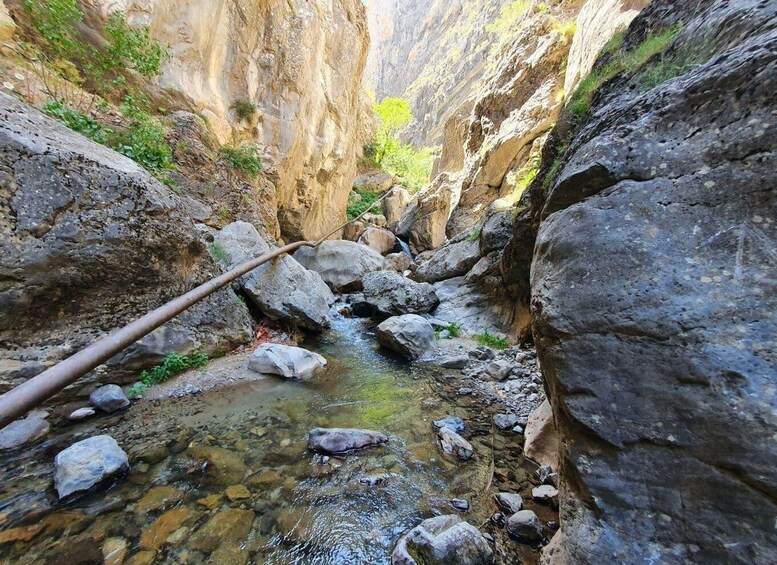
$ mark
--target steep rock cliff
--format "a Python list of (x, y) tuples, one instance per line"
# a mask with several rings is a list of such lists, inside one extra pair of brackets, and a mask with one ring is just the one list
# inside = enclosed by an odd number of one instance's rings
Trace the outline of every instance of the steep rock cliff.
[(673, 38), (667, 50), (634, 71), (620, 73), (602, 85), (580, 123), (562, 122), (548, 140), (541, 177), (530, 189), (503, 262), (506, 272), (523, 279), (527, 272), (526, 249), (534, 248), (531, 278), (533, 329), (561, 442), (561, 554), (570, 563), (773, 563), (777, 560), (774, 527), (777, 505), (774, 378), (777, 362), (773, 349), (777, 288), (775, 283), (777, 126), (775, 118), (777, 67), (777, 6), (772, 2), (674, 2), (656, 0), (633, 22), (620, 51), (598, 62), (595, 72), (636, 51), (658, 34)]
[[(175, 100), (204, 115), (222, 144), (236, 139), (254, 141), (266, 151), (278, 174), (276, 192), (281, 235), (290, 240), (319, 237), (343, 222), (348, 195), (356, 174), (356, 157), (367, 137), (371, 120), (361, 83), (369, 45), (365, 11), (359, 0), (282, 1), (278, 0), (197, 0), (193, 2), (146, 0), (136, 1), (118, 0), (96, 4), (102, 16), (119, 9), (125, 12), (130, 23), (149, 25), (153, 36), (171, 46), (172, 58), (165, 63), (158, 85)], [(257, 105), (256, 117), (248, 122), (238, 120), (231, 107), (236, 101), (248, 101)]]

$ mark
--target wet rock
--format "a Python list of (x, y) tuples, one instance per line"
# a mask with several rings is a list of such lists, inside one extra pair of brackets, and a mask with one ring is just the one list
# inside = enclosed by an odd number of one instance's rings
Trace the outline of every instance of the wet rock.
[(247, 471), (243, 459), (237, 454), (229, 450), (216, 446), (194, 445), (185, 450), (185, 454), (193, 459), (202, 461), (205, 474), (209, 479), (217, 484), (227, 485), (236, 484), (242, 481)]
[(191, 549), (207, 552), (212, 552), (223, 543), (238, 543), (244, 541), (251, 530), (254, 518), (254, 512), (250, 510), (236, 509), (230, 508), (217, 513), (201, 528), (192, 535), (189, 545)]
[(202, 506), (211, 510), (215, 509), (221, 502), (224, 497), (220, 494), (214, 494), (198, 499), (196, 502)]
[(369, 226), (358, 239), (358, 243), (369, 247), (382, 255), (386, 255), (392, 251), (396, 244), (396, 237), (390, 230)]
[(71, 565), (101, 565), (103, 562), (103, 554), (101, 549), (97, 542), (91, 539), (82, 539), (63, 545), (56, 555), (45, 561), (46, 565), (60, 565), (64, 564)]
[(439, 420), (435, 420), (433, 423), (436, 428), (440, 429), (445, 427), (457, 433), (463, 432), (465, 428), (464, 422), (462, 418), (455, 416), (447, 416), (444, 418)]
[(47, 435), (51, 426), (45, 419), (38, 417), (31, 417), (27, 417), (13, 422), (0, 430), (0, 450), (12, 449), (39, 440)]
[(519, 421), (519, 417), (515, 414), (509, 413), (502, 413), (494, 415), (493, 420), (494, 424), (497, 428), (501, 430), (505, 430), (513, 428), (517, 425)]
[(439, 441), (442, 449), (445, 454), (454, 455), (462, 460), (470, 460), (474, 454), (474, 450), (471, 444), (457, 433), (446, 427), (442, 427), (438, 433)]
[(332, 454), (339, 454), (368, 447), (375, 446), (388, 442), (388, 437), (381, 433), (373, 431), (360, 429), (334, 428), (315, 428), (309, 432), (308, 439), (308, 448), (319, 453)]
[(551, 485), (541, 485), (532, 489), (532, 498), (537, 501), (554, 504), (558, 504), (558, 489)]
[(392, 554), (392, 565), (491, 565), (494, 561), (492, 549), (477, 529), (453, 514), (426, 519), (400, 539)]
[(507, 520), (506, 527), (509, 534), (520, 541), (534, 543), (541, 541), (543, 537), (542, 525), (539, 519), (533, 511), (529, 510), (522, 510), (510, 516)]
[(400, 273), (403, 273), (411, 268), (412, 264), (412, 259), (405, 253), (401, 252), (399, 253), (391, 253), (385, 256), (386, 268), (391, 269)]
[(327, 360), (322, 356), (302, 348), (277, 344), (266, 343), (259, 346), (250, 357), (248, 367), (252, 370), (259, 373), (277, 375), (287, 378), (310, 379), (327, 368)]
[(386, 484), (389, 480), (390, 477), (387, 473), (382, 475), (363, 477), (359, 478), (359, 484), (367, 486), (372, 488), (378, 486)]
[(128, 550), (128, 541), (122, 538), (108, 538), (103, 542), (102, 549), (103, 565), (122, 565)]
[(376, 335), (379, 343), (384, 347), (412, 359), (419, 357), (435, 346), (434, 332), (432, 327), (423, 317), (413, 314), (406, 314), (389, 318), (376, 327)]
[(87, 418), (92, 416), (96, 413), (94, 409), (90, 407), (84, 407), (79, 409), (78, 409), (69, 414), (68, 419), (72, 421), (79, 421)]
[(150, 489), (146, 493), (140, 500), (137, 505), (135, 512), (139, 514), (144, 514), (148, 512), (168, 509), (179, 502), (183, 499), (183, 492), (171, 486), (158, 486)]
[(250, 553), (240, 544), (225, 544), (219, 546), (210, 556), (208, 560), (208, 565), (247, 565)]
[(465, 275), (477, 262), (480, 257), (480, 245), (477, 240), (471, 241), (466, 240), (456, 243), (448, 244), (437, 250), (431, 258), (419, 266), (415, 274), (416, 280), (432, 283)]
[(489, 364), (486, 370), (489, 376), (496, 381), (503, 381), (507, 379), (513, 367), (512, 363), (502, 360), (497, 360), (490, 363)]
[(144, 550), (136, 553), (131, 556), (124, 565), (151, 565), (154, 563), (156, 556), (156, 550)]
[(162, 461), (168, 457), (168, 451), (166, 446), (162, 445), (149, 445), (144, 447), (139, 451), (138, 456), (139, 459), (149, 464), (154, 465)]
[(463, 354), (459, 355), (455, 355), (446, 357), (442, 359), (439, 363), (440, 366), (444, 368), (455, 369), (463, 369), (467, 367), (470, 361), (469, 356)]
[(519, 512), (522, 508), (523, 502), (522, 498), (519, 494), (513, 493), (500, 492), (493, 496), (497, 504), (502, 510), (509, 515)]
[(111, 413), (115, 412), (129, 406), (130, 402), (123, 390), (120, 386), (113, 384), (109, 384), (100, 387), (90, 394), (89, 400), (91, 404), (104, 412)]
[(385, 262), (382, 256), (374, 250), (366, 246), (348, 241), (336, 240), (323, 242), (318, 248), (304, 247), (296, 251), (293, 256), (302, 266), (318, 273), (330, 288), (339, 292), (346, 292), (362, 289), (362, 280), (368, 273), (385, 269)]
[(232, 485), (226, 488), (225, 495), (230, 501), (234, 501), (247, 499), (251, 497), (251, 493), (250, 492), (245, 485)]
[(167, 542), (169, 537), (186, 523), (191, 520), (196, 516), (195, 512), (188, 508), (183, 507), (166, 511), (149, 526), (143, 532), (140, 539), (140, 547), (147, 550), (158, 549)]
[(54, 463), (54, 477), (55, 487), (61, 499), (71, 494), (89, 489), (106, 478), (129, 469), (128, 457), (113, 438), (107, 435), (100, 435), (80, 441), (57, 454)]
[(466, 512), (469, 508), (469, 501), (462, 499), (451, 499), (449, 502), (452, 507), (456, 510), (460, 512)]
[(364, 290), (363, 295), (364, 301), (373, 306), (383, 315), (388, 316), (407, 314), (418, 314), (430, 312), (438, 305), (439, 301), (432, 286), (427, 283), (418, 283), (407, 278), (394, 271), (379, 271), (366, 275), (363, 280)]

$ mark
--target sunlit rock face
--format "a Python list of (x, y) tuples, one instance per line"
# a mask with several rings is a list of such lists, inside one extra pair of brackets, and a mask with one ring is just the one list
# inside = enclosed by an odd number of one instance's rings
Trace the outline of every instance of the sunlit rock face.
[[(311, 238), (323, 235), (344, 221), (347, 198), (355, 175), (356, 157), (365, 141), (372, 120), (360, 85), (369, 47), (365, 10), (360, 0), (317, 0), (312, 2), (276, 0), (196, 0), (192, 2), (151, 0), (125, 1), (104, 2), (98, 6), (103, 15), (118, 9), (126, 12), (129, 23), (150, 25), (153, 36), (171, 46), (172, 58), (165, 63), (158, 83), (170, 97), (203, 115), (221, 143), (232, 143), (234, 139), (258, 143), (278, 170), (278, 214), (282, 235), (287, 239)], [(230, 107), (237, 101), (254, 102), (258, 110), (253, 119), (239, 120)]]

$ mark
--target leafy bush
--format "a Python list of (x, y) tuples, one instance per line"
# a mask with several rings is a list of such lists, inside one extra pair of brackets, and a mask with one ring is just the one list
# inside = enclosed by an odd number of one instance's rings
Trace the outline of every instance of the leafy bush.
[(60, 101), (56, 100), (49, 100), (44, 107), (44, 112), (65, 124), (66, 126), (90, 139), (102, 144), (106, 144), (106, 132), (102, 126), (97, 121), (86, 115), (78, 111), (68, 107)]
[(210, 251), (214, 258), (227, 267), (232, 262), (232, 258), (228, 251), (218, 242), (210, 242), (209, 247)]
[(23, 6), (29, 15), (33, 26), (40, 35), (45, 51), (56, 59), (71, 59), (82, 52), (82, 46), (76, 34), (75, 25), (83, 19), (84, 14), (79, 8), (76, 0), (23, 0)]
[(506, 349), (508, 347), (508, 343), (506, 339), (496, 335), (490, 334), (486, 328), (483, 333), (473, 336), (475, 340), (478, 344), (500, 350)]
[(455, 322), (451, 322), (443, 328), (448, 331), (452, 337), (456, 338), (461, 336), (461, 329), (459, 325)]
[(206, 365), (209, 360), (208, 355), (201, 351), (196, 351), (189, 355), (170, 354), (165, 357), (161, 365), (157, 365), (150, 370), (142, 372), (139, 377), (139, 384), (134, 385), (129, 391), (129, 396), (132, 398), (142, 395), (148, 387), (167, 381), (168, 379), (189, 369)]
[(362, 198), (357, 202), (349, 203), (347, 210), (347, 217), (349, 221), (353, 221), (372, 206), (382, 195), (381, 194), (354, 188), (354, 192), (358, 194)]
[(220, 156), (228, 168), (241, 172), (253, 178), (259, 175), (262, 169), (259, 153), (259, 148), (253, 144), (248, 144), (238, 147), (223, 145), (220, 150)]
[(230, 106), (235, 112), (239, 119), (247, 121), (251, 119), (256, 112), (257, 108), (255, 104), (249, 101), (245, 100), (237, 100)]
[(159, 120), (144, 112), (133, 113), (130, 124), (124, 129), (113, 131), (108, 138), (108, 145), (118, 152), (134, 160), (150, 171), (157, 172), (173, 168), (172, 155), (172, 150), (165, 140), (165, 128)]

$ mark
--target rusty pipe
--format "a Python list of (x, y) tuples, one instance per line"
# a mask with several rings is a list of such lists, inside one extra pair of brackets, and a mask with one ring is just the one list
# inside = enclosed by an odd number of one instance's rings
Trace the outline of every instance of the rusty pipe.
[(87, 373), (198, 302), (255, 268), (284, 254), (289, 253), (306, 246), (316, 247), (324, 238), (316, 242), (301, 241), (290, 244), (245, 263), (221, 275), (170, 301), (129, 324), (113, 332), (107, 336), (0, 396), (0, 430)]

